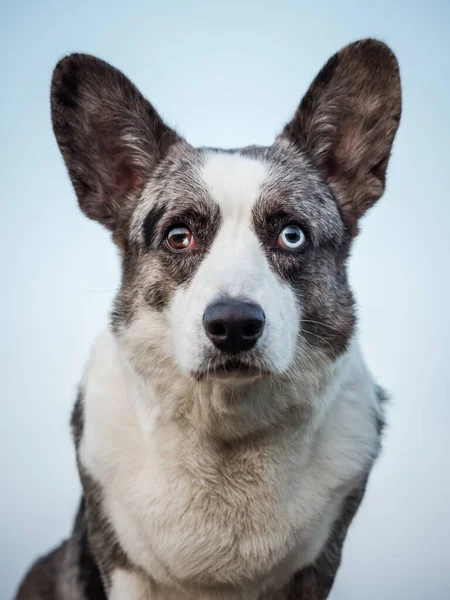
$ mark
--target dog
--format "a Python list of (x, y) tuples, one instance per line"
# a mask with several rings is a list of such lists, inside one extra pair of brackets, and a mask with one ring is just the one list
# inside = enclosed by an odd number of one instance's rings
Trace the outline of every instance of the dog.
[(367, 38), (344, 47), (326, 63), (308, 90), (293, 117), (270, 147), (251, 146), (235, 150), (194, 148), (164, 122), (153, 107), (121, 72), (91, 55), (73, 54), (62, 59), (53, 71), (51, 105), (54, 132), (82, 211), (109, 229), (121, 255), (122, 277), (109, 325), (93, 346), (72, 416), (72, 428), (83, 495), (70, 539), (34, 565), (18, 591), (17, 600), (321, 600), (328, 597), (338, 568), (347, 531), (363, 497), (370, 471), (379, 453), (384, 416), (384, 393), (367, 369), (358, 342), (354, 302), (345, 267), (362, 215), (383, 195), (388, 162), (401, 114), (401, 86), (397, 59), (384, 43)]

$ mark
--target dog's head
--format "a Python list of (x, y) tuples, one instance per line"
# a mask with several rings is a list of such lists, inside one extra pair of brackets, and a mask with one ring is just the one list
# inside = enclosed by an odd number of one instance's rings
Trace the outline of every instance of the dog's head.
[(387, 164), (402, 110), (398, 65), (392, 52), (382, 43), (368, 39), (348, 46), (331, 58), (313, 82), (293, 118), (270, 147), (252, 147), (230, 151), (192, 147), (161, 120), (156, 111), (122, 73), (94, 57), (77, 54), (63, 58), (54, 71), (51, 97), (53, 126), (82, 210), (111, 230), (122, 255), (122, 282), (113, 313), (113, 329), (137, 369), (146, 376), (164, 360), (189, 377), (238, 379), (287, 373), (305, 357), (317, 352), (332, 360), (345, 350), (354, 328), (354, 309), (345, 266), (352, 238), (356, 235), (359, 219), (384, 191)]

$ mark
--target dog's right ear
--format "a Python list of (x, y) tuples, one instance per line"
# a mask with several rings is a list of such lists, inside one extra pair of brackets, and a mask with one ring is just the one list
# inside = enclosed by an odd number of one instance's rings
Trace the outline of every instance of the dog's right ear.
[(113, 232), (145, 184), (152, 170), (171, 145), (182, 140), (174, 131), (165, 124), (152, 106), (122, 73), (108, 64), (92, 56), (80, 54), (72, 54), (61, 60), (54, 70), (51, 89), (51, 106), (53, 129), (77, 195), (80, 207), (88, 217), (97, 220)]
[(388, 46), (378, 40), (366, 39), (350, 44), (342, 49), (327, 62), (313, 82), (300, 104), (293, 118), (286, 126), (280, 138), (289, 140), (298, 148), (309, 156), (333, 191), (349, 231), (355, 236), (358, 230), (358, 220), (381, 196), (385, 187), (387, 168), (394, 138), (399, 125), (401, 113), (401, 88), (399, 67), (395, 56)]

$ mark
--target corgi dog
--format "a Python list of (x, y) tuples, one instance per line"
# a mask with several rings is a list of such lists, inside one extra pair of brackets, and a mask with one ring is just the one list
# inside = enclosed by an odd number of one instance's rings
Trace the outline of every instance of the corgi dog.
[(398, 62), (386, 44), (369, 38), (346, 46), (325, 63), (292, 118), (270, 147), (250, 146), (238, 149), (195, 148), (163, 121), (154, 108), (121, 72), (91, 55), (73, 54), (61, 59), (54, 71), (51, 89), (51, 107), (54, 132), (82, 211), (109, 229), (121, 256), (122, 276), (108, 327), (95, 342), (82, 379), (71, 420), (83, 495), (70, 539), (34, 564), (18, 591), (17, 600), (322, 600), (328, 597), (337, 571), (347, 530), (361, 501), (372, 466), (379, 453), (384, 414), (383, 393), (366, 366), (358, 341), (354, 299), (348, 283), (347, 262), (361, 217), (383, 195), (389, 158), (401, 115), (401, 89)]

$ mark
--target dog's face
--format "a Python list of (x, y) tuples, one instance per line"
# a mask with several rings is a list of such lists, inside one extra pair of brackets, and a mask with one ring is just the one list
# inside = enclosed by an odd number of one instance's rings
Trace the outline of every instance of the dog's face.
[(55, 70), (52, 89), (52, 113), (55, 132), (83, 211), (110, 228), (122, 254), (123, 276), (113, 315), (113, 327), (137, 369), (148, 375), (162, 362), (168, 362), (188, 377), (236, 380), (288, 373), (314, 352), (332, 361), (345, 350), (354, 326), (353, 304), (345, 269), (351, 241), (357, 231), (358, 218), (382, 195), (389, 155), (400, 117), (401, 98), (397, 62), (388, 48), (379, 42), (368, 40), (348, 46), (330, 60), (313, 83), (292, 120), (270, 148), (251, 147), (233, 151), (193, 148), (165, 124), (150, 105), (121, 73), (96, 58), (76, 54), (63, 59)]
[[(198, 378), (233, 376), (245, 377), (287, 371), (304, 345), (324, 343), (320, 333), (315, 334), (317, 322), (332, 332), (341, 331), (336, 353), (344, 347), (353, 326), (353, 310), (344, 270), (349, 238), (336, 203), (329, 189), (303, 157), (280, 143), (272, 148), (253, 148), (232, 152), (195, 150), (184, 144), (172, 148), (166, 160), (145, 187), (133, 213), (127, 235), (130, 259), (124, 262), (124, 284), (116, 305), (115, 324), (118, 331), (124, 331), (130, 322), (135, 330), (170, 330), (170, 348), (181, 371)], [(320, 303), (324, 297), (327, 303), (326, 311)], [(307, 332), (313, 333), (307, 338), (301, 324)]]

